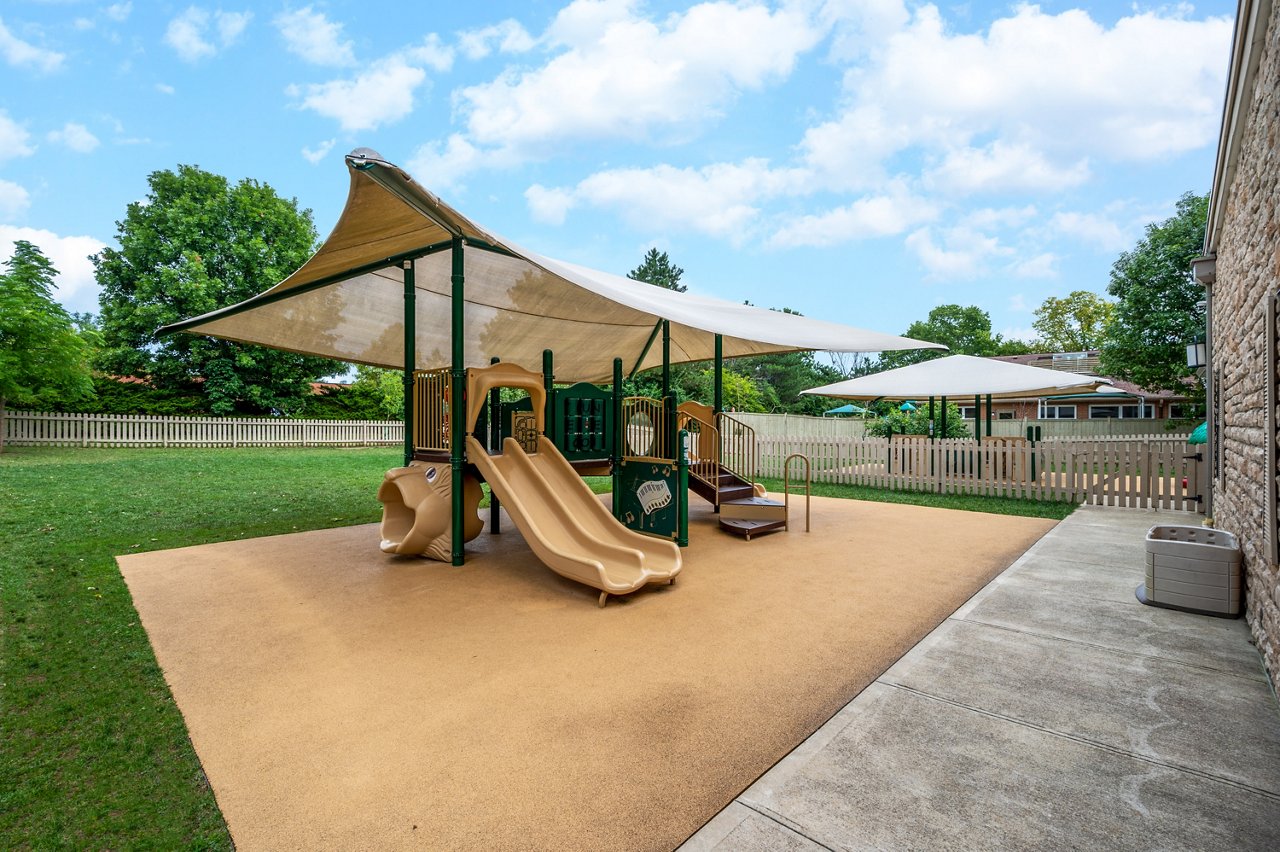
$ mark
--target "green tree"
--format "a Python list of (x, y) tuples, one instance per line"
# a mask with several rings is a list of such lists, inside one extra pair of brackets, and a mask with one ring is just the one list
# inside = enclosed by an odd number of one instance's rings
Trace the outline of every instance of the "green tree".
[(1115, 304), (1090, 291), (1076, 290), (1061, 298), (1049, 296), (1034, 313), (1033, 327), (1037, 332), (1045, 349), (1054, 352), (1078, 352), (1098, 349), (1102, 346), (1108, 326), (1115, 312)]
[(1188, 383), (1193, 374), (1185, 363), (1185, 345), (1204, 332), (1205, 313), (1198, 303), (1204, 299), (1204, 292), (1191, 275), (1191, 261), (1203, 251), (1209, 196), (1186, 193), (1178, 200), (1175, 215), (1160, 223), (1148, 224), (1144, 236), (1131, 251), (1122, 253), (1113, 266), (1107, 292), (1116, 299), (1114, 315), (1101, 348), (1100, 367), (1103, 374), (1129, 381), (1145, 389), (1184, 392), (1195, 386), (1203, 396), (1203, 383)]
[(157, 339), (155, 332), (160, 326), (239, 302), (272, 286), (299, 267), (313, 253), (317, 238), (309, 210), (299, 211), (295, 200), (282, 200), (270, 186), (246, 178), (233, 186), (223, 177), (186, 165), (150, 174), (147, 199), (129, 204), (124, 220), (117, 222), (118, 249), (108, 248), (92, 258), (102, 290), (100, 322), (105, 346), (99, 362), (104, 371), (147, 378), (159, 390), (202, 389), (214, 414), (293, 412), (302, 408), (310, 392), (310, 382), (334, 370), (332, 361), (196, 335), (178, 334)]
[[(893, 403), (880, 417), (867, 422), (866, 432), (868, 436), (879, 437), (889, 437), (891, 427), (893, 435), (929, 435), (929, 419), (928, 404), (923, 404), (911, 411), (902, 411), (897, 403)], [(935, 438), (964, 438), (971, 437), (971, 431), (961, 416), (959, 409), (954, 403), (948, 403), (946, 407), (946, 426), (944, 435), (942, 427), (942, 413), (940, 409), (935, 412)]]
[(671, 263), (666, 252), (660, 252), (655, 248), (651, 248), (645, 256), (643, 261), (639, 266), (628, 273), (628, 277), (634, 280), (643, 281), (651, 284), (678, 292), (685, 292), (688, 287), (679, 283), (685, 270)]
[(977, 307), (948, 304), (936, 307), (930, 311), (927, 320), (913, 322), (903, 334), (909, 338), (944, 344), (950, 349), (950, 353), (940, 350), (904, 350), (882, 353), (878, 371), (919, 363), (949, 354), (963, 354), (983, 356), (996, 354), (1002, 341), (999, 335), (993, 335), (989, 314)]
[(81, 334), (69, 314), (53, 297), (57, 271), (40, 249), (26, 240), (15, 241), (13, 254), (4, 264), (5, 272), (0, 275), (0, 453), (3, 449), (5, 405), (9, 399), (38, 404), (51, 398), (74, 399), (92, 397), (93, 389), (89, 361), (92, 350), (91, 331)]

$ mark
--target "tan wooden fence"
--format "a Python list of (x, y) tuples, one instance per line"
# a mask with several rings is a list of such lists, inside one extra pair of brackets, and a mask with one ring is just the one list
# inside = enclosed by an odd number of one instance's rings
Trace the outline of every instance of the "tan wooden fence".
[(1106, 506), (1201, 511), (1202, 466), (1195, 449), (1179, 439), (1046, 440), (1032, 445), (1022, 439), (997, 439), (928, 441), (920, 438), (805, 439), (760, 439), (758, 477), (782, 479), (784, 458), (795, 452), (810, 457), (814, 481), (889, 489), (1008, 497), (1045, 501), (1066, 501)]
[(179, 417), (7, 411), (4, 418), (5, 444), (19, 446), (107, 447), (229, 447), (252, 446), (366, 446), (399, 445), (403, 443), (403, 424), (392, 421), (356, 421), (265, 418)]

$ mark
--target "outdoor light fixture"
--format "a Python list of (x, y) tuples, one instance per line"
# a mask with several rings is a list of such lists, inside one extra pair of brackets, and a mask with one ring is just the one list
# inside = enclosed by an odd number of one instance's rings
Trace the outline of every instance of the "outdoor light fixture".
[(1207, 364), (1207, 359), (1206, 344), (1203, 336), (1198, 335), (1194, 341), (1186, 345), (1187, 367), (1193, 370), (1204, 368)]

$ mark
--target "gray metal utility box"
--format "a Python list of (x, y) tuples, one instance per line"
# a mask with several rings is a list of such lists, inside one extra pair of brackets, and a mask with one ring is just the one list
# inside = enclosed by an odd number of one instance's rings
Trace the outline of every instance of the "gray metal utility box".
[(1144, 604), (1221, 617), (1234, 617), (1240, 614), (1242, 589), (1241, 554), (1237, 539), (1233, 534), (1205, 526), (1152, 526), (1146, 537), (1146, 582), (1135, 591), (1139, 600)]

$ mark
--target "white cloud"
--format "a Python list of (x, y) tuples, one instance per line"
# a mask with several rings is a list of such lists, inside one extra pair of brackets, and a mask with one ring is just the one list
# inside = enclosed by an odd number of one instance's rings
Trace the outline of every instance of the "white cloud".
[(443, 44), (436, 33), (431, 33), (426, 36), (419, 45), (409, 47), (402, 52), (406, 60), (410, 62), (424, 65), (440, 73), (447, 72), (452, 66), (454, 58), (454, 53), (453, 49)]
[(572, 192), (564, 189), (554, 188), (550, 189), (537, 184), (529, 187), (524, 194), (532, 217), (537, 221), (554, 225), (562, 225), (568, 212), (576, 203)]
[[(212, 15), (202, 7), (192, 6), (170, 21), (163, 40), (175, 50), (181, 59), (188, 62), (194, 62), (214, 56), (220, 47), (228, 47), (236, 42), (252, 18), (252, 12), (241, 13), (218, 11)], [(218, 47), (212, 41), (211, 24), (217, 31)]]
[(103, 9), (103, 14), (109, 19), (118, 23), (123, 22), (128, 18), (132, 10), (132, 2), (122, 2), (113, 4)]
[[(476, 168), (484, 154), (459, 134), (452, 134), (444, 144), (430, 143), (420, 146), (414, 153), (408, 165), (409, 170), (424, 184), (431, 187), (450, 188), (458, 186), (461, 178)], [(494, 167), (495, 163), (490, 157), (488, 164)]]
[(309, 84), (303, 89), (291, 85), (285, 92), (291, 96), (301, 98), (301, 107), (337, 120), (345, 131), (369, 130), (400, 120), (412, 111), (414, 91), (425, 79), (425, 72), (420, 68), (408, 64), (400, 56), (391, 56), (373, 65), (353, 79), (335, 80), (320, 84)]
[(22, 68), (30, 68), (43, 73), (50, 73), (60, 68), (65, 58), (64, 54), (37, 47), (17, 37), (7, 27), (0, 18), (0, 54), (10, 66)]
[(983, 272), (986, 263), (994, 258), (1011, 254), (1012, 250), (1001, 245), (997, 239), (967, 227), (961, 226), (947, 229), (941, 232), (941, 240), (936, 240), (931, 228), (922, 228), (910, 234), (905, 241), (906, 246), (915, 253), (932, 278), (972, 278)]
[(25, 188), (15, 183), (0, 179), (0, 222), (11, 222), (21, 217), (30, 206), (30, 196)]
[(1102, 252), (1115, 252), (1126, 248), (1134, 240), (1131, 233), (1107, 215), (1098, 213), (1058, 212), (1048, 222), (1048, 230), (1055, 235), (1069, 235)]
[(513, 19), (507, 19), (496, 24), (475, 30), (465, 31), (459, 34), (458, 39), (459, 50), (469, 59), (476, 60), (486, 57), (496, 48), (500, 53), (523, 53), (529, 51), (536, 45), (536, 41), (521, 24)]
[(761, 230), (758, 204), (766, 199), (791, 193), (797, 184), (790, 169), (771, 169), (766, 159), (748, 159), (736, 164), (722, 163), (699, 168), (677, 168), (666, 164), (644, 169), (637, 168), (606, 170), (590, 175), (571, 189), (535, 187), (525, 194), (531, 211), (545, 221), (554, 221), (574, 206), (584, 205), (613, 210), (640, 227), (678, 227), (739, 242)]
[(73, 27), (75, 30), (83, 32), (94, 28), (95, 24), (91, 19), (80, 17), (73, 20)]
[(162, 83), (155, 84), (156, 91), (167, 95), (171, 95), (175, 94), (176, 90), (172, 85)]
[(1056, 265), (1058, 258), (1054, 253), (1046, 252), (1021, 261), (1015, 264), (1012, 271), (1015, 276), (1021, 278), (1057, 278), (1058, 272)]
[(76, 153), (90, 153), (99, 146), (100, 142), (84, 125), (71, 122), (67, 122), (62, 129), (49, 132), (46, 138), (51, 142), (63, 145)]
[(98, 311), (97, 295), (99, 288), (95, 279), (93, 266), (87, 257), (100, 251), (106, 246), (103, 241), (87, 236), (61, 236), (46, 230), (0, 224), (0, 263), (12, 256), (14, 241), (25, 240), (40, 248), (60, 273), (55, 280), (57, 287), (54, 296), (68, 309), (77, 312)]
[(542, 67), (522, 72), (509, 70), (491, 82), (463, 89), (456, 95), (472, 144), (503, 148), (525, 156), (535, 156), (562, 140), (615, 138), (636, 140), (690, 133), (699, 124), (714, 116), (741, 91), (761, 88), (770, 80), (786, 78), (800, 53), (810, 49), (824, 34), (799, 8), (788, 7), (772, 11), (760, 5), (704, 3), (667, 17), (660, 25), (635, 14), (631, 3), (576, 0), (558, 14), (543, 39), (559, 52)]
[(999, 332), (1002, 339), (1007, 340), (1016, 340), (1028, 342), (1032, 342), (1037, 341), (1039, 336), (1035, 329), (1030, 327), (1021, 327), (1007, 326)]
[(1007, 311), (1016, 313), (1027, 312), (1029, 309), (1026, 304), (1025, 297), (1023, 294), (1020, 293), (1010, 296)]
[(889, 236), (899, 234), (914, 226), (934, 219), (938, 213), (936, 206), (924, 199), (912, 195), (899, 185), (892, 193), (859, 198), (850, 204), (815, 215), (804, 216), (784, 224), (769, 240), (770, 245), (777, 247), (816, 246), (827, 246), (855, 240)]
[(1037, 208), (1033, 205), (1026, 205), (1022, 207), (984, 208), (965, 211), (965, 222), (971, 227), (978, 230), (985, 230), (1000, 227), (1017, 227), (1024, 224), (1036, 216)]
[(10, 118), (5, 110), (0, 109), (0, 164), (8, 159), (28, 156), (35, 152), (35, 148), (29, 145), (30, 135), (25, 127)]
[(1107, 27), (1079, 9), (1048, 15), (1035, 5), (1021, 5), (983, 31), (965, 34), (948, 25), (935, 5), (918, 6), (908, 20), (901, 4), (881, 3), (871, 16), (880, 36), (865, 41), (860, 63), (848, 69), (844, 82), (846, 101), (835, 115), (810, 130), (800, 146), (807, 165), (839, 186), (875, 178), (886, 162), (901, 155), (923, 155), (940, 163), (929, 178), (939, 188), (957, 192), (1022, 189), (1052, 192), (1088, 179), (1091, 163), (1157, 160), (1214, 143), (1232, 29), (1230, 18), (1188, 19), (1182, 7), (1133, 14)]
[(287, 49), (307, 62), (317, 65), (343, 67), (356, 64), (352, 41), (342, 39), (343, 25), (329, 21), (323, 13), (314, 11), (310, 5), (302, 8), (283, 12), (276, 16), (274, 23), (284, 39)]
[(943, 191), (959, 193), (1025, 191), (1058, 191), (1084, 183), (1090, 175), (1087, 159), (1081, 159), (1069, 165), (1061, 166), (1050, 163), (1042, 153), (1022, 144), (997, 140), (982, 148), (963, 147), (949, 151), (941, 164), (925, 174), (926, 185)]
[(302, 148), (301, 153), (304, 158), (313, 165), (317, 164), (327, 156), (336, 143), (336, 139), (329, 139), (317, 145), (315, 149), (308, 147)]

